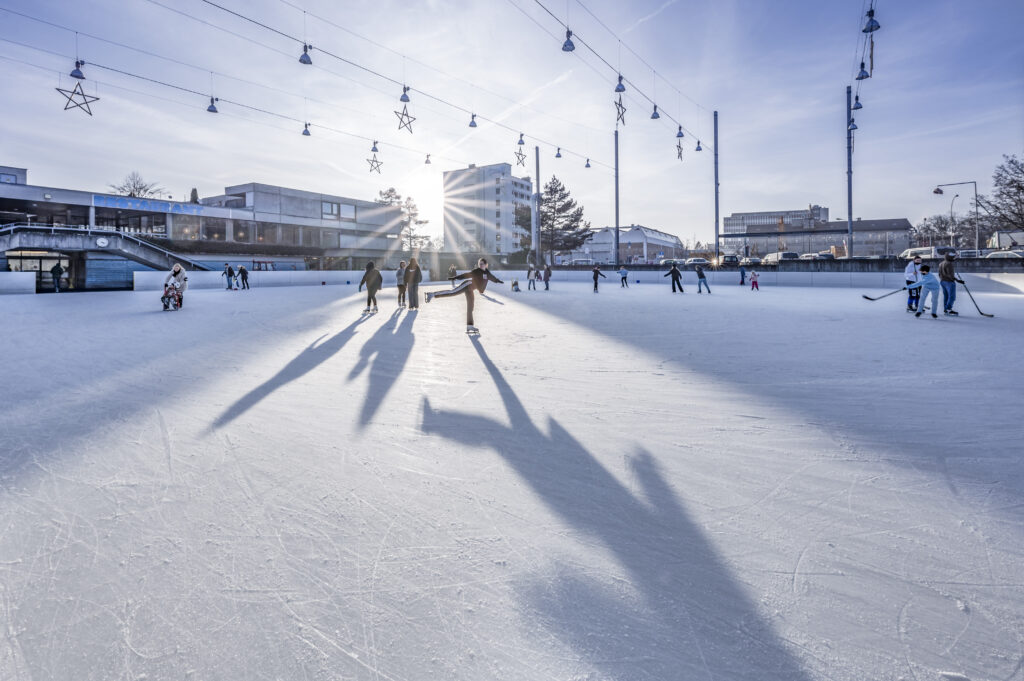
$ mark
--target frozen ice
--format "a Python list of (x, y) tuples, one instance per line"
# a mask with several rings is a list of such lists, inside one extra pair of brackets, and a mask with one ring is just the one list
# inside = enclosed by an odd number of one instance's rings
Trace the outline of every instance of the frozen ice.
[(714, 286), (712, 295), (671, 294), (667, 284), (621, 288), (610, 278), (595, 295), (584, 282), (513, 294), (494, 284), (475, 303), (480, 337), (466, 336), (463, 300), (438, 299), (414, 312), (396, 309), (393, 287), (379, 293), (381, 313), (362, 316), (363, 298), (345, 287), (270, 288), (248, 291), (190, 291), (180, 312), (163, 312), (155, 291), (0, 297), (4, 405), (0, 418), (0, 679), (519, 679), (796, 681), (886, 679), (1020, 679), (1024, 649), (1024, 470), (1021, 422), (1020, 339), (1024, 337), (1024, 295), (975, 293), (989, 320), (962, 299), (959, 318), (913, 318), (898, 295), (868, 303), (857, 289)]

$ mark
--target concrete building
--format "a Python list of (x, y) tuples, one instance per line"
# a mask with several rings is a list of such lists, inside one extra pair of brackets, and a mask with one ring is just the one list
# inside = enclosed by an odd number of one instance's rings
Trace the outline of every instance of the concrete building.
[(771, 231), (780, 227), (780, 219), (782, 228), (788, 230), (798, 230), (811, 228), (817, 223), (829, 222), (829, 208), (816, 205), (809, 205), (807, 209), (739, 213), (735, 213), (723, 219), (723, 233), (728, 234)]
[[(837, 257), (846, 257), (848, 236), (847, 221), (817, 222), (810, 227), (777, 229), (750, 226), (745, 233), (721, 234), (722, 252), (761, 257), (782, 250), (801, 254), (808, 253), (830, 252)], [(910, 247), (910, 231), (913, 225), (905, 218), (900, 219), (858, 220), (853, 221), (854, 241), (854, 256), (878, 256), (895, 255)]]
[[(680, 259), (686, 257), (687, 251), (678, 237), (655, 229), (637, 225), (620, 227), (619, 250), (619, 262), (625, 264), (655, 264), (664, 259)], [(574, 261), (589, 261), (595, 264), (613, 264), (614, 227), (606, 227), (594, 231), (579, 249), (568, 254), (556, 257), (556, 264), (570, 264)]]
[[(329, 267), (340, 259), (346, 267), (371, 258), (384, 266), (398, 263), (402, 213), (398, 207), (383, 207), (374, 202), (255, 183), (227, 187), (223, 195), (201, 199), (199, 204), (154, 198), (145, 199), (78, 190), (29, 185), (27, 169), (0, 167), (0, 225), (9, 226), (0, 230), (0, 268), (46, 270), (56, 261), (74, 273), (72, 280), (80, 288), (114, 288), (128, 285), (134, 270), (163, 267), (168, 256), (194, 267), (219, 267), (225, 262), (243, 262), (255, 269), (300, 269)], [(90, 246), (70, 229), (115, 231), (119, 238), (97, 237), (105, 246)], [(48, 243), (45, 232), (33, 228), (41, 225), (52, 227)], [(31, 243), (34, 248), (17, 250), (10, 245)]]
[(513, 177), (511, 164), (504, 163), (484, 166), (471, 165), (467, 168), (445, 172), (443, 176), (444, 190), (444, 247), (446, 251), (456, 253), (480, 253), (504, 256), (521, 250), (521, 237), (529, 234), (529, 227), (521, 229), (515, 225), (515, 209), (517, 205), (530, 206), (533, 189), (531, 179)]

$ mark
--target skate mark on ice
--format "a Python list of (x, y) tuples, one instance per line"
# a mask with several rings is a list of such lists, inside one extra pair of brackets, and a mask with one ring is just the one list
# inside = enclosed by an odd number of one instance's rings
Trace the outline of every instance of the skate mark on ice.
[(173, 482), (174, 478), (174, 473), (172, 465), (172, 457), (171, 442), (165, 420), (160, 410), (156, 409), (160, 431), (168, 472), (169, 479)]
[[(546, 629), (575, 651), (580, 663), (599, 669), (595, 675), (603, 679), (676, 678), (741, 681), (806, 681), (809, 677), (790, 648), (776, 633), (742, 588), (705, 534), (706, 530), (694, 521), (651, 454), (640, 448), (631, 465), (633, 476), (624, 484), (554, 418), (548, 418), (546, 432), (536, 424), (502, 372), (496, 367), (478, 340), (471, 342), (501, 399), (505, 412), (491, 415), (435, 408), (427, 398), (423, 398), (421, 431), (468, 446), (487, 448), (498, 454), (551, 512), (580, 537), (565, 540), (599, 544), (623, 571), (622, 583), (635, 595), (624, 599), (605, 574), (595, 577), (572, 566), (560, 566), (558, 576), (536, 574), (534, 581), (515, 587)], [(743, 630), (736, 628), (736, 620), (749, 621), (753, 626)]]

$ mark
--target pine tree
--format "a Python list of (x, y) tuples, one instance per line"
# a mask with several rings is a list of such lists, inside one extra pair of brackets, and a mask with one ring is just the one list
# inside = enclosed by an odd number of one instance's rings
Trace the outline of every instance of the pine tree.
[(554, 176), (544, 187), (540, 209), (540, 224), (542, 248), (545, 253), (571, 251), (579, 248), (591, 234), (590, 223), (583, 220), (584, 209), (572, 198), (569, 190)]
[(380, 191), (377, 203), (384, 206), (397, 206), (402, 212), (400, 239), (401, 248), (405, 252), (416, 252), (430, 244), (430, 236), (420, 233), (418, 228), (430, 221), (419, 219), (418, 207), (412, 197), (402, 197), (394, 187)]

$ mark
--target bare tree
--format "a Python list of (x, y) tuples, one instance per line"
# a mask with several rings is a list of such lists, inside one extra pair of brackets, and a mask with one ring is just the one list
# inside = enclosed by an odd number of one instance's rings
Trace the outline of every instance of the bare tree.
[(1004, 156), (1004, 162), (997, 167), (993, 175), (993, 192), (990, 196), (982, 195), (978, 197), (979, 206), (997, 224), (999, 229), (1014, 230), (1024, 230), (1024, 160), (1019, 159), (1014, 155)]
[(107, 185), (117, 194), (138, 198), (153, 198), (167, 194), (167, 190), (161, 186), (156, 182), (146, 182), (138, 171), (132, 171), (121, 183)]

